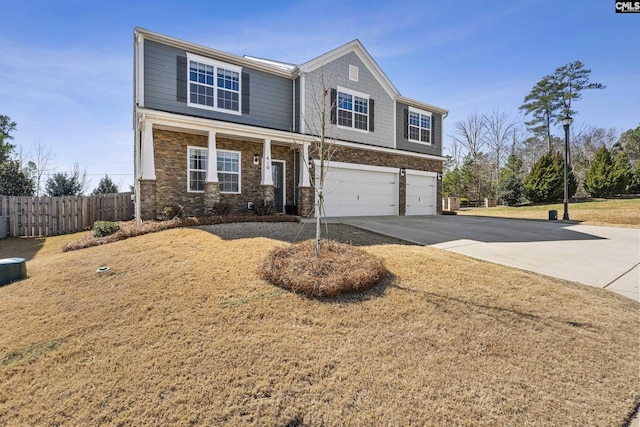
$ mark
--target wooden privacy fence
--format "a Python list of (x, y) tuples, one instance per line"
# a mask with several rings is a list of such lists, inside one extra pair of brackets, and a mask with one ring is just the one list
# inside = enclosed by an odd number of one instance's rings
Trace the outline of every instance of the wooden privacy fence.
[(102, 220), (113, 221), (129, 220), (133, 218), (134, 208), (131, 193), (125, 193), (107, 194), (92, 196), (34, 197), (0, 196), (0, 238), (11, 236), (21, 236), (30, 237), (60, 235), (82, 231), (91, 228), (94, 222)]

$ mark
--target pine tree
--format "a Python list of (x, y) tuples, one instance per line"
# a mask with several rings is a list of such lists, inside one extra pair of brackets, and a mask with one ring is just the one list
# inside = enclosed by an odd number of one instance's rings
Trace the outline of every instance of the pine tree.
[(533, 114), (533, 118), (529, 121), (525, 123), (533, 133), (540, 135), (544, 134), (547, 141), (547, 150), (551, 152), (551, 128), (552, 124), (557, 118), (557, 112), (560, 107), (559, 97), (557, 93), (557, 89), (553, 82), (552, 76), (546, 76), (536, 84), (531, 91), (524, 99), (524, 104), (518, 108), (524, 111), (525, 115)]
[(611, 173), (612, 174), (613, 190), (613, 195), (621, 194), (625, 194), (627, 187), (633, 176), (633, 173), (627, 155), (625, 151), (620, 151), (617, 155), (615, 159)]
[(24, 169), (23, 169), (18, 161), (10, 159), (0, 163), (0, 195), (11, 196), (33, 196), (35, 189), (35, 185), (34, 181)]
[(515, 154), (511, 154), (508, 159), (504, 167), (501, 171), (498, 179), (497, 192), (498, 198), (508, 205), (511, 206), (518, 204), (523, 197), (525, 188), (522, 177), (522, 168), (523, 162)]
[(106, 175), (102, 179), (101, 177), (99, 184), (97, 188), (93, 190), (92, 195), (105, 194), (118, 193), (119, 189), (117, 185)]
[(640, 162), (638, 162), (635, 168), (632, 173), (628, 184), (626, 190), (626, 194), (640, 194)]
[(45, 190), (48, 196), (54, 197), (63, 196), (71, 196), (81, 194), (81, 186), (79, 180), (73, 175), (69, 175), (65, 172), (58, 172), (48, 179), (46, 183)]
[(586, 190), (590, 193), (592, 197), (607, 197), (613, 195), (615, 191), (615, 184), (612, 173), (614, 164), (609, 151), (604, 145), (598, 150), (592, 163), (587, 172), (584, 184)]
[(4, 163), (10, 159), (10, 156), (16, 146), (8, 142), (13, 139), (12, 132), (16, 130), (17, 124), (11, 120), (9, 116), (4, 115), (0, 115), (0, 163)]
[[(546, 202), (553, 202), (563, 198), (564, 190), (564, 161), (562, 155), (558, 152), (554, 153), (545, 153), (533, 166), (531, 171), (526, 177), (524, 183), (526, 196), (530, 201), (535, 203)], [(570, 171), (568, 175), (568, 182), (569, 198), (573, 196), (577, 189), (577, 182), (573, 173)]]

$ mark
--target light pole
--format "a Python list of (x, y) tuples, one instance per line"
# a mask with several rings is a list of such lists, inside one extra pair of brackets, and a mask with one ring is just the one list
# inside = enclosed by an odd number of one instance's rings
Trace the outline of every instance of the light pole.
[(572, 122), (572, 118), (568, 115), (562, 120), (562, 122), (565, 132), (565, 139), (564, 162), (564, 207), (563, 220), (569, 220), (568, 205), (569, 192), (568, 189), (568, 171), (569, 149), (569, 127)]

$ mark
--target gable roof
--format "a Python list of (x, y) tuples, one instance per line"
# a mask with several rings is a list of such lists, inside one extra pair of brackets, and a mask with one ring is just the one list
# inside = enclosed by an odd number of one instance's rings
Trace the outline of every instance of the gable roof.
[(315, 58), (303, 64), (298, 67), (301, 72), (310, 72), (319, 68), (351, 52), (355, 53), (359, 58), (372, 73), (378, 82), (380, 83), (391, 98), (396, 98), (401, 94), (367, 51), (359, 40), (356, 39)]
[(292, 70), (278, 64), (273, 61), (265, 60), (261, 61), (255, 58), (243, 57), (208, 47), (185, 41), (138, 27), (134, 27), (134, 33), (135, 37), (142, 36), (144, 39), (157, 42), (182, 49), (189, 52), (235, 64), (252, 68), (272, 74), (278, 75), (283, 77), (292, 78)]

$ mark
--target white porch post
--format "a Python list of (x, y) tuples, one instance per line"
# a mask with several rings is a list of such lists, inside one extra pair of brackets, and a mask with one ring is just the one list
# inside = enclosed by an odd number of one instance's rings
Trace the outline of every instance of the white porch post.
[(155, 167), (153, 143), (153, 138), (152, 123), (149, 121), (145, 121), (142, 139), (141, 156), (142, 162), (141, 180), (156, 180)]
[(310, 166), (309, 161), (309, 143), (303, 143), (303, 150), (299, 152), (300, 160), (299, 164), (301, 165), (301, 172), (300, 179), (298, 185), (301, 187), (310, 187), (310, 177), (309, 170)]
[(272, 167), (271, 148), (271, 139), (265, 139), (263, 146), (263, 157), (261, 175), (261, 185), (268, 185), (273, 186), (273, 179), (271, 165)]
[(210, 131), (208, 134), (208, 153), (207, 164), (206, 177), (205, 182), (214, 183), (218, 182), (217, 160), (216, 137), (216, 132)]

